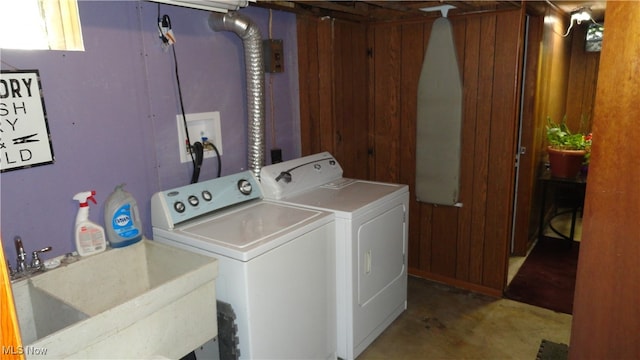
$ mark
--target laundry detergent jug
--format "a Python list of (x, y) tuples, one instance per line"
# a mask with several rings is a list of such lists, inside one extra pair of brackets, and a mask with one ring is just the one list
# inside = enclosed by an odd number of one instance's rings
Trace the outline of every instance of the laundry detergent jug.
[(105, 204), (105, 223), (107, 238), (112, 248), (119, 248), (134, 244), (141, 240), (143, 236), (140, 218), (136, 201), (131, 194), (123, 189), (126, 184), (122, 184), (115, 187), (115, 189), (108, 197)]

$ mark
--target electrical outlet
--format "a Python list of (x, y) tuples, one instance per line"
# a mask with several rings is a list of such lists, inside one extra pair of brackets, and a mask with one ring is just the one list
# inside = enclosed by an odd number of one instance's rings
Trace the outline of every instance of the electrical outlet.
[[(203, 142), (203, 137), (207, 137), (207, 141), (215, 145), (220, 155), (223, 154), (220, 124), (220, 113), (217, 111), (213, 112), (185, 114), (189, 137), (192, 146), (196, 142)], [(178, 135), (180, 160), (183, 163), (192, 161), (191, 157), (187, 149), (186, 141), (187, 139), (184, 127), (183, 115), (176, 115)], [(205, 146), (204, 155), (204, 159), (209, 158), (217, 156), (214, 150)]]

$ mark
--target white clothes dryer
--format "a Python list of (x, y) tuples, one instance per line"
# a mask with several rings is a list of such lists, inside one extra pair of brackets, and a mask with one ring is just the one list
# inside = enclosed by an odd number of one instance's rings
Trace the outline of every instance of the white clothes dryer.
[(331, 154), (325, 152), (263, 167), (260, 175), (264, 198), (306, 208), (333, 212), (335, 216), (336, 263), (337, 351), (339, 358), (354, 359), (368, 346), (407, 308), (407, 255), (409, 193), (407, 185), (385, 183), (343, 178), (342, 168)]
[(240, 359), (327, 359), (336, 357), (335, 268), (331, 265), (335, 260), (335, 246), (333, 241), (334, 217), (330, 212), (263, 200), (260, 186), (251, 172), (246, 172), (159, 192), (152, 196), (152, 220), (154, 240), (198, 253), (218, 258), (219, 271), (216, 286), (217, 299), (231, 305), (236, 317)]

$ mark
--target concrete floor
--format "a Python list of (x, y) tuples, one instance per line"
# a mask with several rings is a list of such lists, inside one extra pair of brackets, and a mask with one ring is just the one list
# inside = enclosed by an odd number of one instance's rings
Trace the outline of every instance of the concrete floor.
[(379, 336), (358, 358), (358, 360), (379, 359), (535, 359), (541, 341), (545, 339), (558, 343), (569, 344), (571, 315), (556, 312), (506, 299), (499, 299), (454, 288), (422, 279), (410, 276), (408, 284), (408, 309)]

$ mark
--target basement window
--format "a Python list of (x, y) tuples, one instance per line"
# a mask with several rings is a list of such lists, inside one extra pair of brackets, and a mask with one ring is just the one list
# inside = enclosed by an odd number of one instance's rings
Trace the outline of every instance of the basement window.
[(77, 0), (0, 0), (0, 48), (9, 49), (54, 50), (72, 50), (83, 51), (84, 47), (77, 4)]

